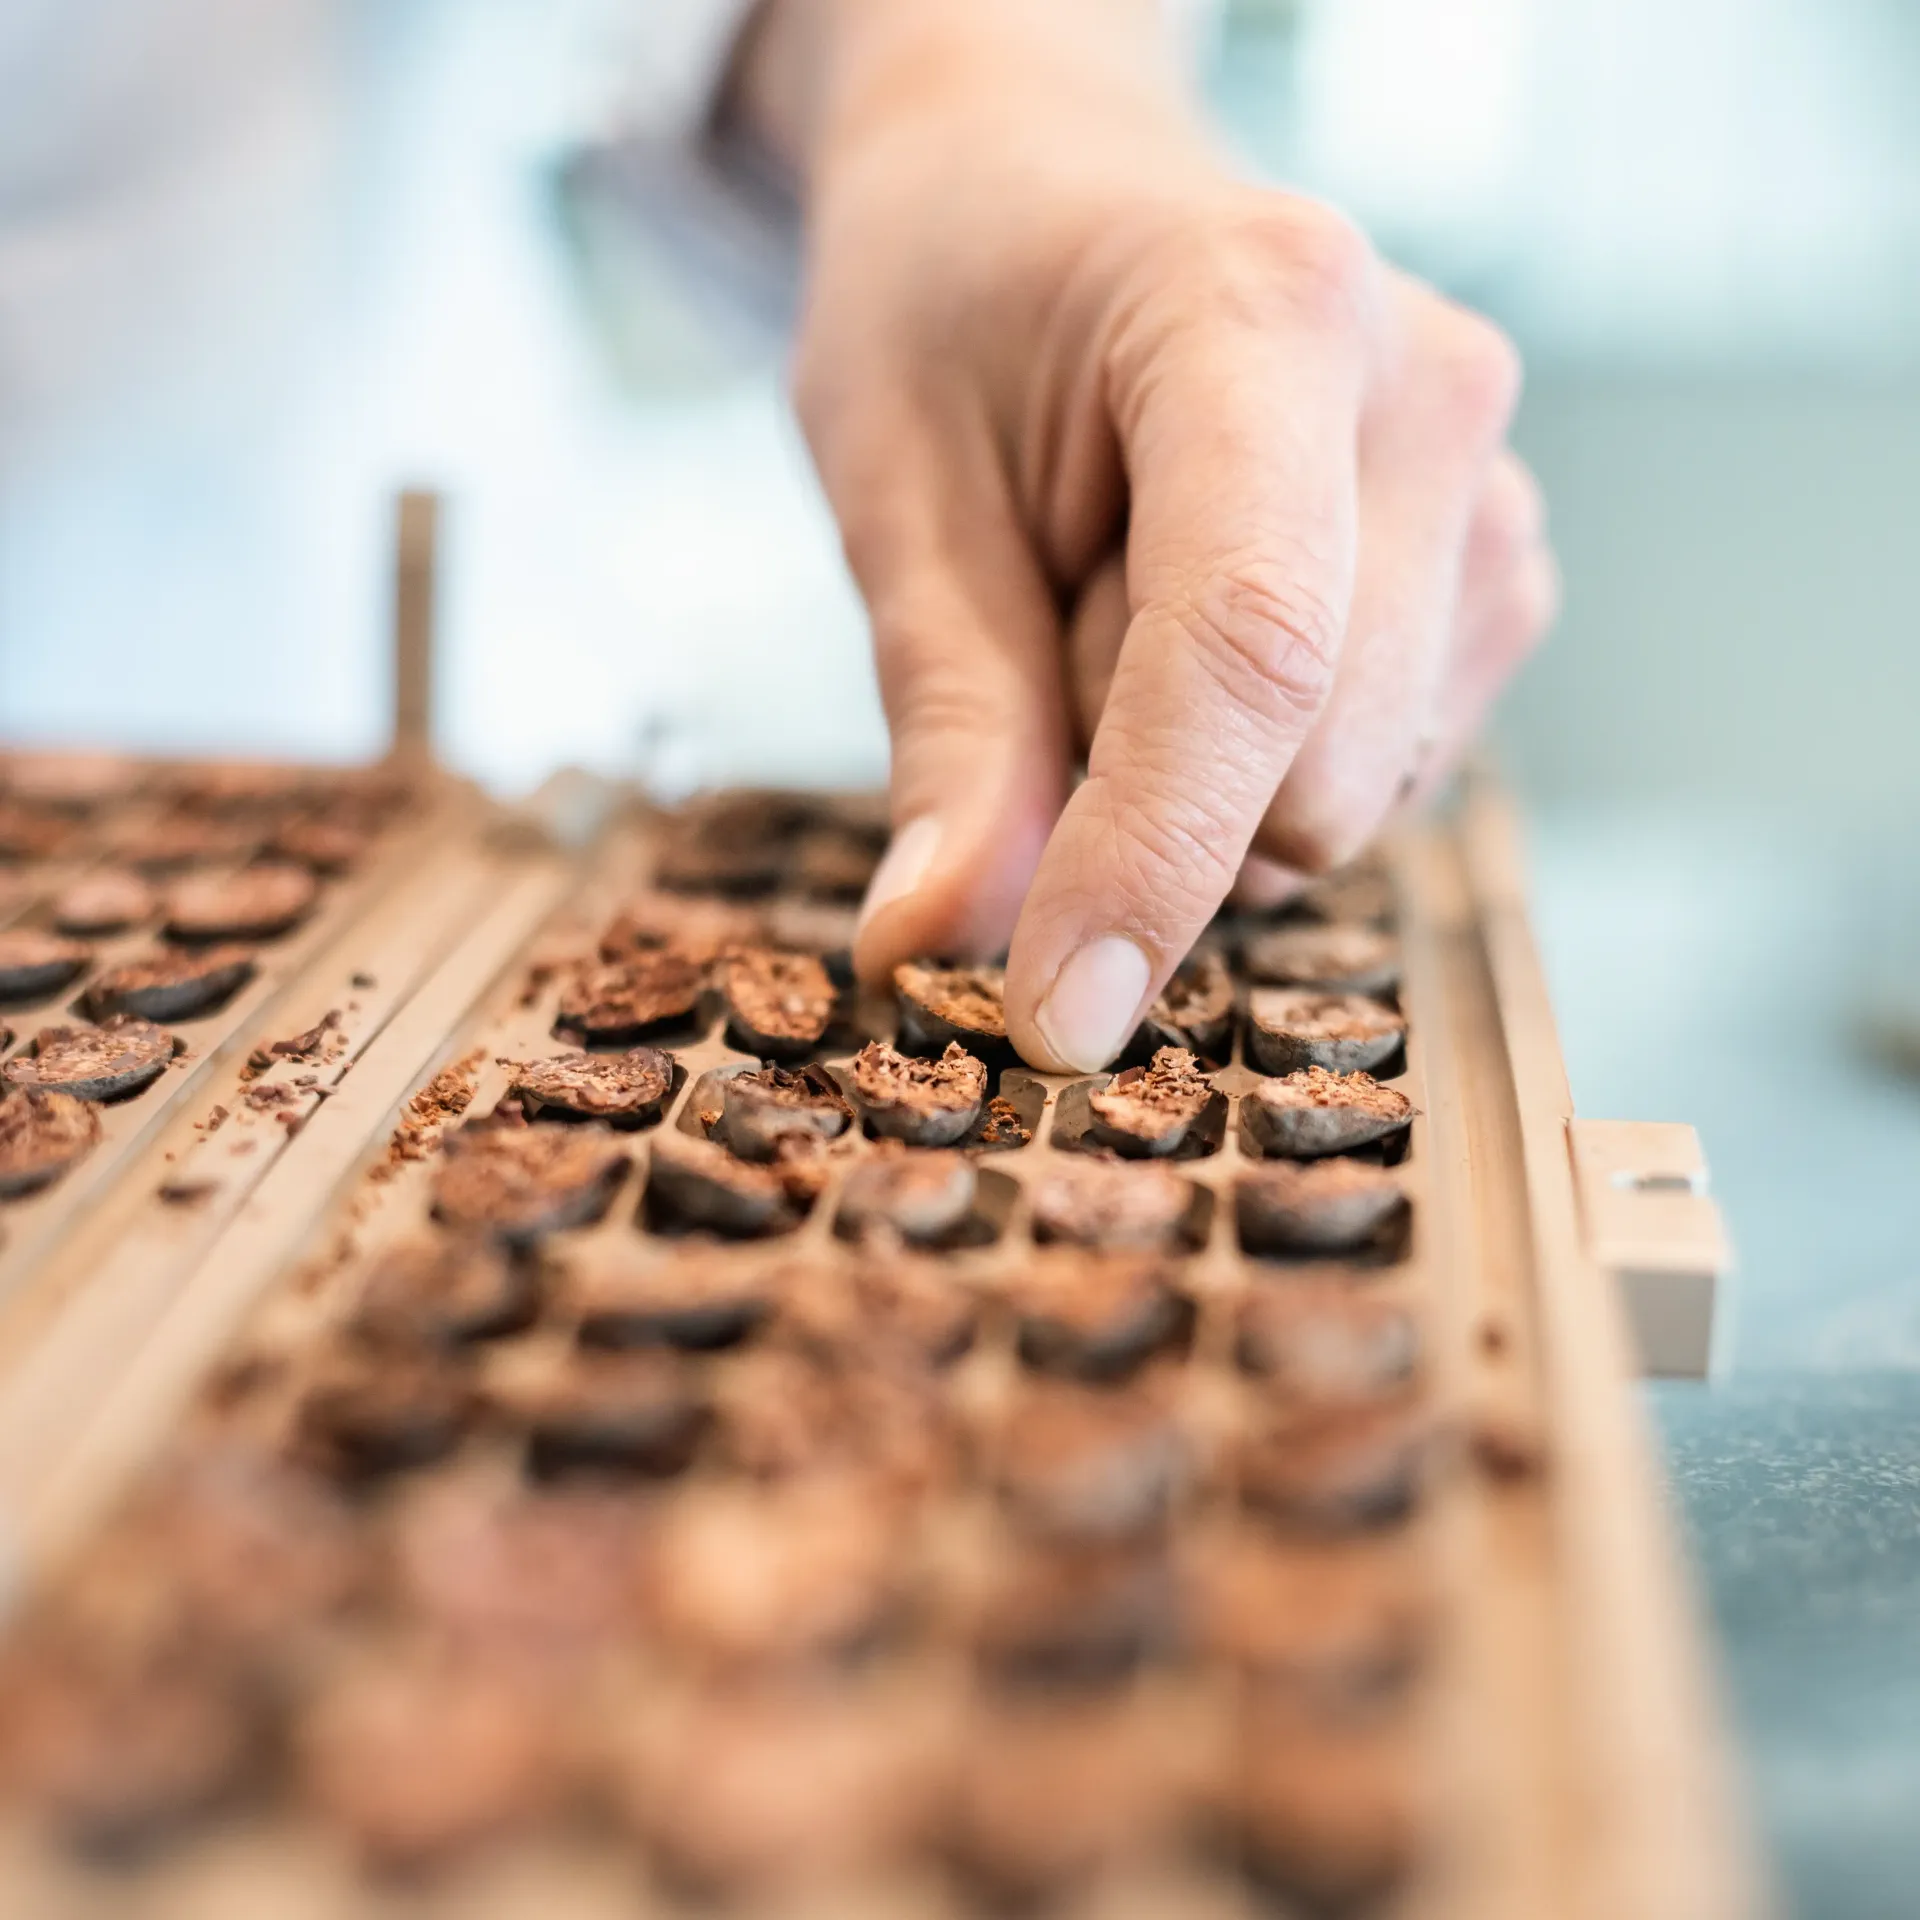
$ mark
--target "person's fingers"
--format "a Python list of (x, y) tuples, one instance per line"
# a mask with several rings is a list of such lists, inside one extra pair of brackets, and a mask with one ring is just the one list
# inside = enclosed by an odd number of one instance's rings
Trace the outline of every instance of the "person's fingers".
[(1066, 789), (1068, 748), (1057, 619), (1049, 592), (1017, 523), (987, 436), (948, 420), (935, 435), (892, 419), (867, 440), (837, 421), (820, 464), (873, 625), (876, 665), (892, 743), (890, 797), (895, 837), (870, 886), (856, 938), (855, 960), (862, 978), (882, 982), (896, 962), (920, 954), (985, 957), (1002, 950)]
[(1276, 786), (1327, 701), (1347, 620), (1355, 551), (1357, 430), (1378, 287), (1366, 244), (1332, 216), (1291, 207), (1284, 232), (1252, 222), (1216, 251), (1161, 265), (1186, 273), (1173, 317), (1144, 296), (1112, 348), (1110, 387), (1132, 487), (1127, 581), (1133, 616), (1089, 755), (1089, 772), (1052, 834), (1015, 932), (1006, 982), (1009, 1032), (1026, 1059), (1052, 1071), (1090, 1071), (1111, 1059), (1227, 892)]
[(1229, 897), (1234, 905), (1253, 912), (1263, 912), (1281, 907), (1301, 893), (1309, 883), (1306, 875), (1256, 855), (1251, 855), (1244, 861)]
[(1376, 835), (1423, 759), (1444, 680), (1473, 511), (1518, 397), (1518, 359), (1501, 334), (1487, 322), (1416, 288), (1406, 298), (1419, 304), (1401, 334), (1396, 362), (1362, 427), (1359, 561), (1348, 632), (1336, 684), (1324, 714), (1289, 769), (1262, 822), (1256, 846), (1277, 862), (1321, 872), (1352, 859)]
[(1109, 692), (1130, 617), (1124, 552), (1116, 552), (1095, 569), (1076, 602), (1068, 627), (1068, 673), (1069, 693), (1078, 728), (1078, 744), (1083, 753), (1091, 746)]

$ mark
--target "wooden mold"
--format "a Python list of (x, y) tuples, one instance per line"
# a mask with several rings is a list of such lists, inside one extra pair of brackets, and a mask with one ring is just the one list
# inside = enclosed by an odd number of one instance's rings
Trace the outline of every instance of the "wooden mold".
[[(20, 1599), (0, 1683), (15, 1728), (0, 1843), (10, 1913), (454, 1913), (962, 1915), (1014, 1901), (1111, 1916), (1334, 1912), (1508, 1920), (1728, 1920), (1760, 1910), (1686, 1587), (1632, 1394), (1630, 1333), (1609, 1274), (1643, 1259), (1628, 1229), (1599, 1212), (1611, 1165), (1572, 1118), (1504, 802), (1486, 787), (1389, 855), (1403, 1048), (1377, 1075), (1413, 1103), (1412, 1125), (1329, 1170), (1267, 1159), (1246, 1120), (1245, 1010), (1165, 1137), (1090, 1079), (1031, 1074), (946, 1001), (997, 1103), (943, 1148), (902, 1145), (862, 1121), (855, 1055), (899, 1035), (893, 1003), (849, 989), (835, 953), (880, 834), (870, 807), (773, 793), (722, 797), (677, 820), (630, 808), (579, 864), (534, 833), (435, 860), (288, 991), (285, 1025), (329, 1009), (345, 967), (370, 980), (295, 1129), (235, 1160), (224, 1128), (177, 1148), (166, 1181), (124, 1179), (86, 1269), (0, 1356), (0, 1497)], [(669, 1103), (632, 1129), (515, 1113), (521, 1063), (559, 1055), (584, 972), (641, 963), (677, 936), (710, 982), (694, 1015), (639, 1038), (673, 1057)], [(767, 1057), (738, 1043), (816, 1005), (806, 966), (756, 973), (736, 956), (757, 938), (823, 957), (834, 997), (827, 1028), (729, 1106), (729, 1086)], [(92, 1714), (125, 1715), (120, 1801), (71, 1778)], [(250, 1540), (246, 1605), (230, 1592), (232, 1528)], [(1209, 940), (1230, 958), (1258, 928), (1224, 920)], [(155, 1786), (137, 1736), (170, 1727)], [(768, 1143), (769, 1102), (812, 1141)], [(1093, 1169), (1112, 1191), (1098, 1206), (1064, 1189)], [(300, 1554), (274, 1525), (309, 1501)]]

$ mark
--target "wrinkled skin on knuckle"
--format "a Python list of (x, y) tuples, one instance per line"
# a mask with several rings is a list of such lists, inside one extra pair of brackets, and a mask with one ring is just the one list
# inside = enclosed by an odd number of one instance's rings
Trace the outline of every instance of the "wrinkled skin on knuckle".
[(1340, 611), (1306, 582), (1306, 570), (1271, 555), (1251, 554), (1231, 558), (1188, 586), (1166, 609), (1168, 618), (1228, 695), (1266, 725), (1294, 737), (1304, 731), (1321, 710), (1330, 691), (1344, 631)]
[[(1123, 790), (1111, 782), (1089, 781), (1097, 792), (1089, 798), (1101, 824), (1099, 858), (1085, 864), (1090, 880), (1078, 904), (1138, 938), (1157, 954), (1166, 946), (1168, 928), (1179, 934), (1204, 924), (1235, 879), (1239, 861), (1238, 834), (1194, 768), (1155, 768), (1143, 783), (1138, 777)], [(1161, 957), (1176, 961), (1180, 954), (1168, 952)]]

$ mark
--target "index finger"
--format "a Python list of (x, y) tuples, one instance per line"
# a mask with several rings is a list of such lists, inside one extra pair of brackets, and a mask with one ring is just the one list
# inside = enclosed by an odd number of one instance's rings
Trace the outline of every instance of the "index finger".
[(1352, 594), (1357, 540), (1357, 440), (1364, 371), (1361, 329), (1344, 286), (1297, 310), (1239, 306), (1155, 344), (1115, 384), (1132, 492), (1127, 581), (1134, 613), (1089, 758), (1089, 775), (1063, 812), (1035, 876), (1010, 949), (1007, 982), (1008, 1029), (1024, 1058), (1051, 1071), (1093, 1071), (1112, 1058), (1225, 897), (1272, 796), (1329, 697)]

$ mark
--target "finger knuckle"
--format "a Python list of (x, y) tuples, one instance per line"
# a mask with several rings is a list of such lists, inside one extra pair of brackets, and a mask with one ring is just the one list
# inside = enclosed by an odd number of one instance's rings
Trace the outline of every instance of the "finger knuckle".
[(1375, 269), (1371, 246), (1357, 228), (1332, 209), (1305, 198), (1263, 192), (1226, 202), (1209, 217), (1174, 235), (1153, 276), (1161, 289), (1175, 298), (1176, 310), (1209, 325), (1267, 334), (1287, 324), (1319, 331), (1351, 331), (1362, 322)]
[(1429, 345), (1427, 375), (1447, 409), (1465, 433), (1478, 440), (1494, 441), (1504, 436), (1518, 406), (1523, 380), (1523, 364), (1517, 347), (1503, 329), (1478, 314), (1449, 305)]
[(1301, 733), (1321, 708), (1330, 688), (1344, 628), (1331, 598), (1311, 585), (1307, 570), (1264, 554), (1234, 558), (1207, 575), (1175, 608), (1175, 620), (1224, 691), (1238, 703), (1288, 731)]
[(1115, 800), (1112, 813), (1114, 842), (1109, 872), (1130, 921), (1148, 928), (1171, 920), (1203, 922), (1226, 893), (1237, 871), (1244, 826), (1237, 831), (1224, 806), (1213, 805), (1203, 784), (1182, 780), (1178, 790), (1152, 785)]
[(1510, 568), (1539, 543), (1544, 527), (1544, 503), (1536, 480), (1519, 461), (1508, 457), (1497, 462), (1488, 477), (1475, 508), (1472, 543), (1500, 569)]

